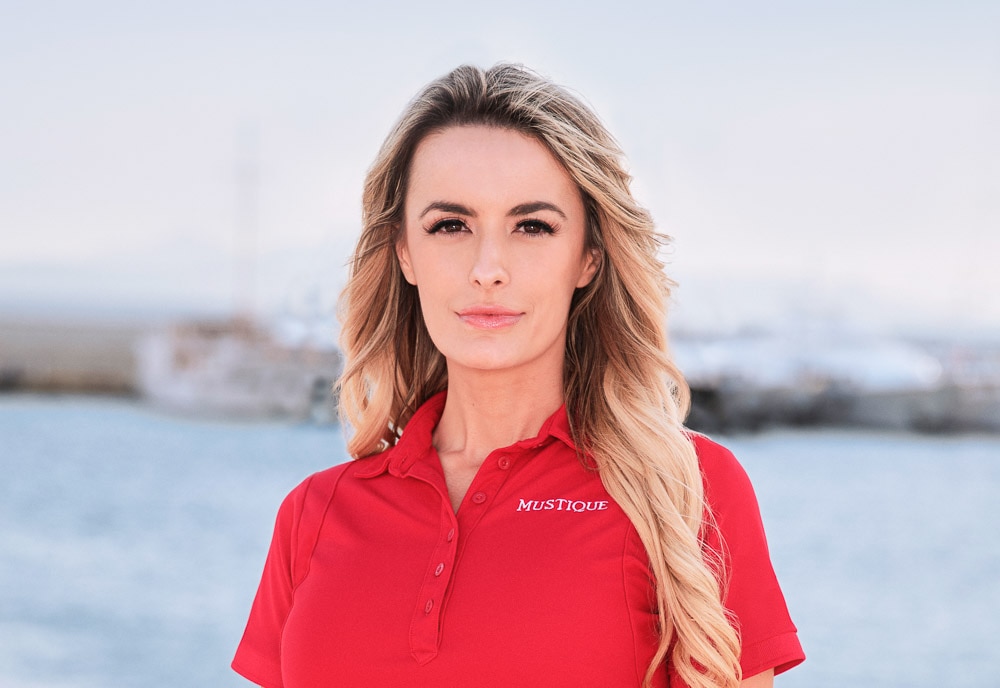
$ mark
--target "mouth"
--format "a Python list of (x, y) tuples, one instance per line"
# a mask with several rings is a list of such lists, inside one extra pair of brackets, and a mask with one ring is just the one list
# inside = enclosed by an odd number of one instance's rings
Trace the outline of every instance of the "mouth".
[(456, 312), (460, 319), (465, 323), (475, 328), (492, 330), (512, 326), (520, 320), (524, 313), (497, 306), (476, 306)]

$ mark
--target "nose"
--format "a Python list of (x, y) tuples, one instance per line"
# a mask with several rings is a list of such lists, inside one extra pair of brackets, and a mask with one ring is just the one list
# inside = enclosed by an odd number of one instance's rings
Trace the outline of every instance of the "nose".
[(470, 282), (479, 287), (488, 288), (496, 287), (505, 284), (510, 280), (506, 265), (506, 259), (502, 239), (487, 231), (477, 237), (474, 260), (470, 272)]

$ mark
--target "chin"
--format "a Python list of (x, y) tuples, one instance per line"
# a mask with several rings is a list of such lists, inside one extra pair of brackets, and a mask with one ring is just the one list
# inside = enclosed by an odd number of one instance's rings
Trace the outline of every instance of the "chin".
[(446, 357), (450, 366), (479, 371), (499, 371), (516, 368), (524, 362), (513, 361), (503, 356), (472, 356), (449, 358)]
[(512, 351), (509, 342), (507, 346), (499, 345), (484, 347), (460, 347), (456, 349), (442, 351), (449, 366), (472, 370), (495, 371), (520, 367), (531, 360), (530, 356), (517, 355), (518, 352)]
[[(548, 358), (549, 348), (527, 347), (527, 342), (519, 341), (515, 338), (499, 338), (492, 341), (463, 342), (456, 346), (439, 348), (448, 363), (449, 368), (458, 368), (472, 371), (493, 372), (520, 369), (539, 363)], [(559, 364), (561, 372), (561, 358)]]

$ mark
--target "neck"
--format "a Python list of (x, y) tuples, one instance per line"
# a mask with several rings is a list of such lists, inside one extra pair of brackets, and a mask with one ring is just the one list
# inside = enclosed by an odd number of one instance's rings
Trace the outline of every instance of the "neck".
[(448, 394), (441, 419), (434, 433), (433, 442), (439, 453), (461, 457), (461, 462), (468, 466), (478, 466), (492, 450), (510, 445), (520, 440), (536, 436), (543, 423), (564, 402), (561, 367), (552, 374), (540, 376), (509, 372), (471, 371), (449, 366)]

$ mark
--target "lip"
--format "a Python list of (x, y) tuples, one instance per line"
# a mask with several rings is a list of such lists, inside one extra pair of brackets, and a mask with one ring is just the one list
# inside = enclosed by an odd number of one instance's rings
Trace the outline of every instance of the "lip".
[(475, 328), (492, 330), (512, 326), (520, 320), (524, 313), (499, 306), (491, 305), (479, 305), (460, 310), (456, 313), (463, 322)]

